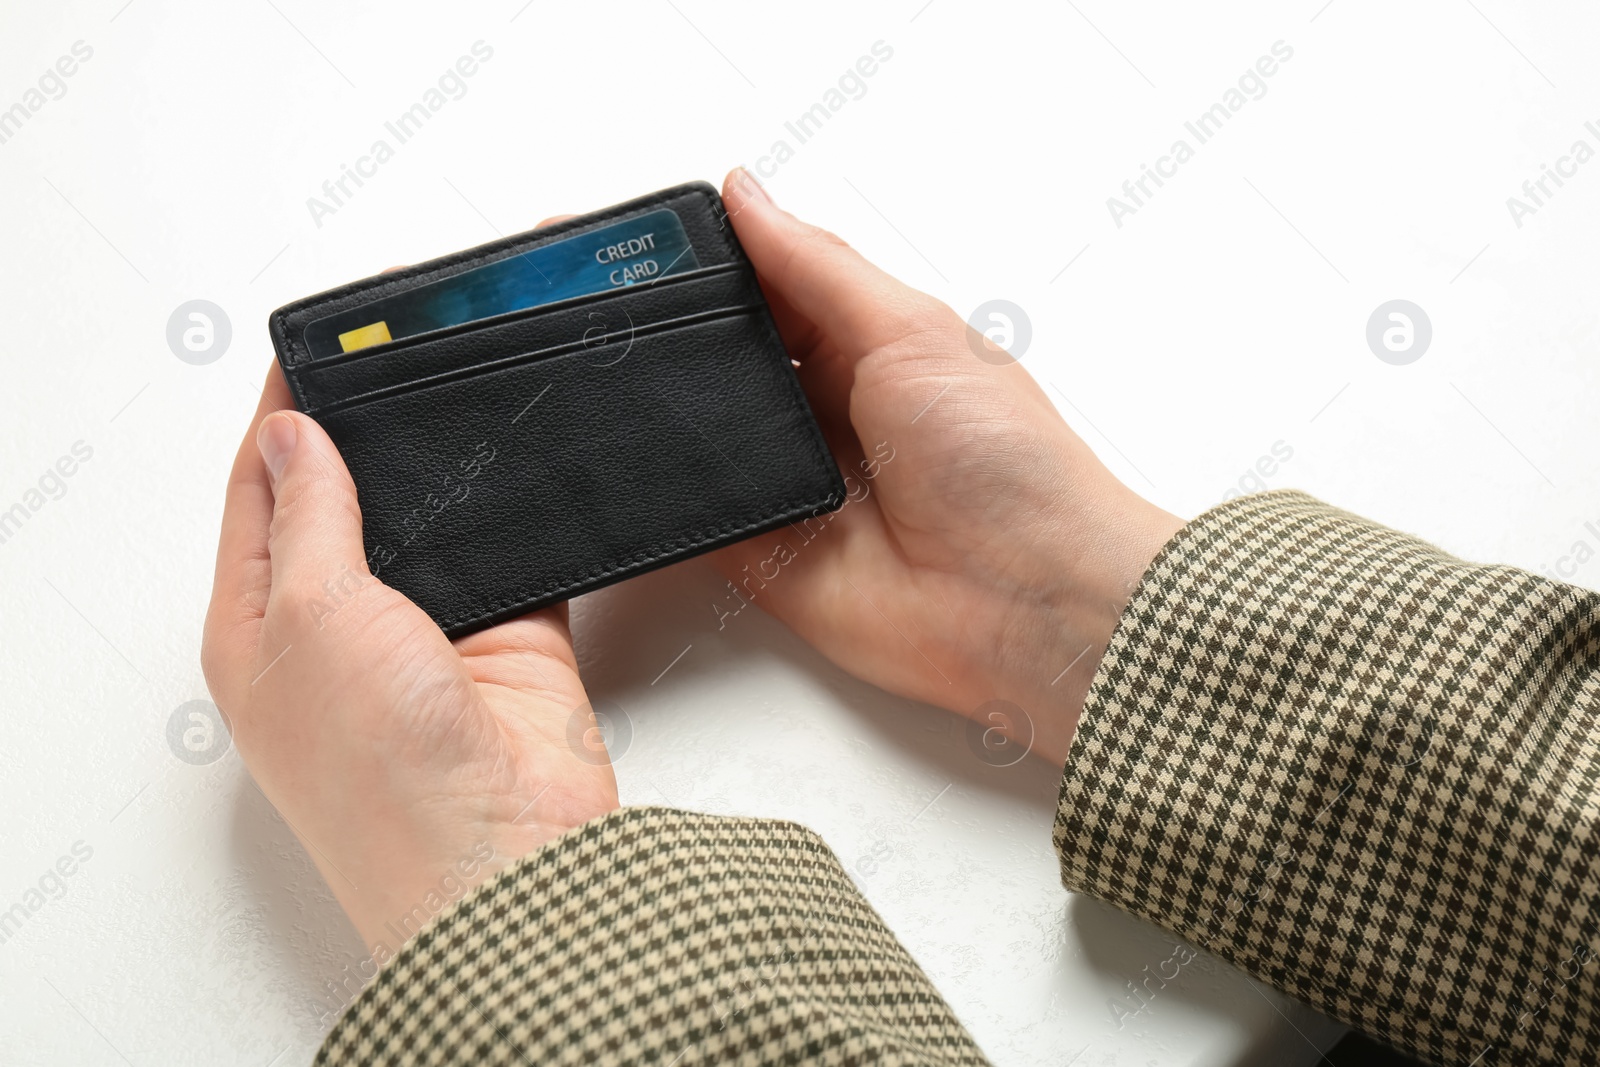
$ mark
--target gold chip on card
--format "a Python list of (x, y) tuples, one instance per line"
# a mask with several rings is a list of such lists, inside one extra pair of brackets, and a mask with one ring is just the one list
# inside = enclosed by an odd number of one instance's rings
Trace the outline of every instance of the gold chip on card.
[(378, 322), (337, 335), (343, 352), (349, 352), (387, 342), (392, 339), (386, 321)]

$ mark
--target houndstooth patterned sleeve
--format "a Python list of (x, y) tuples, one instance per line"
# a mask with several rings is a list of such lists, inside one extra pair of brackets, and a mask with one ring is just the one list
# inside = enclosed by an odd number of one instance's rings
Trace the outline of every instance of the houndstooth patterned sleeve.
[(1224, 504), (1188, 526), (1162, 551), (1136, 592), (1096, 675), (1064, 779), (1054, 833), (1066, 885), (1161, 924), (1341, 1020), (1434, 1063), (1460, 1065), (1600, 1063), (1596, 901), (1600, 883), (1600, 596), (1515, 570), (1467, 564), (1428, 545), (1291, 492), (1274, 492)]
[(702, 815), (657, 808), (625, 808), (579, 827), (503, 871), (425, 928), (369, 985), (327, 1036), (315, 1062), (320, 1065), (545, 1065), (793, 1064), (980, 1065), (986, 1061), (929, 981), (858, 891), (820, 837), (791, 823)]

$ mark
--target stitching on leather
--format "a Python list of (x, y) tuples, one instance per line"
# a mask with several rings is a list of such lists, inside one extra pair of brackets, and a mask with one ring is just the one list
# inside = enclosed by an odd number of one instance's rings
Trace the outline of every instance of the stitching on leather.
[[(691, 532), (664, 549), (660, 542), (621, 562), (609, 562), (584, 577), (558, 579), (556, 585), (512, 595), (475, 614), (448, 617), (438, 622), (442, 629), (471, 625), (519, 606), (554, 597), (594, 581), (701, 549), (764, 526), (792, 520), (809, 511), (834, 510), (836, 493), (830, 492), (826, 497), (780, 505), (774, 511), (730, 527)], [(640, 211), (681, 198), (700, 197), (712, 215), (724, 250), (735, 264), (754, 270), (711, 192), (703, 188), (691, 188), (661, 196), (643, 198), (585, 218), (573, 229)], [(429, 262), (431, 270), (397, 278), (378, 277), (340, 287), (333, 292), (341, 296), (363, 293), (427, 277), (429, 272), (526, 247), (538, 247), (537, 243), (519, 246), (515, 239), (490, 254), (474, 248)], [(302, 411), (308, 406), (296, 372), (312, 362), (288, 336), (290, 311), (281, 308), (270, 317), (269, 328), (277, 345), (290, 389)], [(786, 364), (780, 366), (791, 398), (808, 417), (802, 421), (802, 437), (810, 447), (811, 459), (838, 477), (837, 468), (823, 438), (813, 412), (792, 368)], [(789, 357), (765, 300), (755, 309), (770, 346), (785, 359)], [(295, 316), (332, 301), (290, 305)]]
[[(742, 533), (779, 521), (792, 521), (792, 517), (807, 509), (826, 508), (833, 499), (833, 493), (821, 499), (777, 506), (774, 513), (733, 528), (724, 528), (705, 533), (697, 531), (687, 536), (699, 539), (663, 552), (658, 544), (644, 550), (646, 556), (603, 565), (603, 569), (577, 579), (558, 579), (556, 585), (540, 590), (515, 594), (473, 615), (439, 620), (440, 629), (471, 625), (521, 605), (555, 597), (590, 582), (663, 560), (672, 555), (690, 553), (724, 538), (733, 539)], [(837, 467), (827, 449), (815, 416), (792, 368), (785, 364), (780, 368), (787, 380), (791, 396), (808, 417), (803, 422), (803, 436), (811, 446), (812, 457), (821, 467), (837, 472)], [(786, 361), (789, 357), (770, 313), (770, 308), (764, 301), (757, 311), (757, 317), (762, 320), (770, 342)]]
[(685, 536), (696, 539), (664, 549), (659, 543), (643, 550), (644, 555), (609, 564), (581, 578), (560, 580), (560, 584), (537, 591), (515, 594), (473, 615), (439, 620), (440, 629), (461, 625), (470, 625), (523, 604), (530, 604), (548, 597), (554, 597), (583, 585), (633, 568), (650, 564), (712, 544), (724, 538), (736, 538), (739, 534), (781, 521), (790, 522), (804, 511), (827, 507), (833, 499), (830, 495), (819, 500), (798, 502), (779, 506), (774, 513), (735, 526), (716, 529), (709, 532), (695, 531)]
[[(742, 533), (779, 521), (792, 521), (790, 516), (825, 507), (835, 498), (831, 493), (823, 498), (780, 504), (770, 512), (751, 520), (736, 520), (736, 524), (708, 531), (693, 531), (678, 538), (666, 550), (660, 541), (621, 561), (611, 560), (586, 576), (557, 578), (554, 584), (541, 589), (516, 592), (473, 615), (448, 617), (437, 621), (442, 629), (471, 625), (515, 607), (553, 597), (591, 582), (705, 547), (724, 539), (735, 539)], [(827, 449), (814, 415), (791, 367), (781, 364), (779, 374), (786, 379), (791, 398), (806, 416), (801, 423), (802, 439), (810, 448), (810, 458), (817, 467), (837, 474), (837, 467)], [(789, 357), (771, 317), (769, 308), (764, 301), (753, 310), (766, 331), (768, 345), (786, 361)]]

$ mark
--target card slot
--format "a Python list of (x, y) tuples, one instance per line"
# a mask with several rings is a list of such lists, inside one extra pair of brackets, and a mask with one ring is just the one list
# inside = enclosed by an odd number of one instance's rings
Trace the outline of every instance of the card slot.
[(314, 370), (386, 355), (419, 343), (439, 340), (549, 313), (556, 313), (628, 296), (640, 291), (672, 289), (685, 282), (694, 282), (710, 276), (737, 274), (740, 270), (740, 264), (719, 264), (664, 276), (648, 282), (624, 286), (512, 311), (410, 336), (344, 353), (319, 358), (297, 366), (300, 371)]
[(342, 453), (358, 488), (369, 558), (377, 576), (424, 608), (452, 637), (488, 625), (764, 530), (782, 529), (794, 552), (823, 532), (843, 490), (767, 315), (742, 313), (701, 315), (636, 338), (626, 358), (598, 366), (585, 351), (566, 351), (365, 399), (317, 416)]
[[(318, 417), (403, 394), (436, 388), (466, 379), (490, 375), (528, 363), (579, 353), (589, 353), (591, 366), (611, 366), (626, 359), (633, 345), (641, 340), (658, 334), (688, 329), (726, 318), (755, 315), (765, 310), (765, 304), (750, 303), (713, 308), (629, 329), (585, 334), (578, 339), (543, 348), (500, 355), (419, 378), (410, 378), (314, 407), (302, 407), (307, 413)], [(496, 344), (495, 351), (504, 353), (506, 349)], [(623, 349), (620, 355), (611, 355), (619, 348)]]
[(349, 354), (350, 358), (323, 360), (289, 369), (288, 378), (300, 409), (310, 412), (377, 390), (433, 377), (439, 374), (493, 362), (508, 355), (593, 340), (602, 334), (641, 329), (691, 314), (753, 304), (761, 301), (760, 287), (748, 271), (719, 267), (683, 274), (675, 284), (649, 283), (530, 309)]
[(726, 221), (716, 190), (704, 182), (691, 182), (584, 215), (354, 282), (285, 305), (272, 314), (268, 327), (285, 368), (303, 366), (313, 362), (304, 344), (304, 329), (313, 321), (490, 263), (537, 249), (601, 227), (664, 208), (675, 211), (700, 262), (709, 266), (749, 266)]

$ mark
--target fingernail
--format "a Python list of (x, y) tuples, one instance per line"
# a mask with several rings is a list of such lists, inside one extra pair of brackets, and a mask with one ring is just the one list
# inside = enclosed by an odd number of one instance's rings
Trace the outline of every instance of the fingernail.
[(742, 166), (737, 169), (737, 182), (741, 191), (748, 199), (761, 201), (775, 206), (775, 202), (762, 184)]
[(271, 477), (275, 483), (295, 448), (298, 436), (294, 421), (286, 415), (275, 413), (264, 418), (258, 431), (257, 445)]

